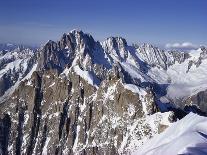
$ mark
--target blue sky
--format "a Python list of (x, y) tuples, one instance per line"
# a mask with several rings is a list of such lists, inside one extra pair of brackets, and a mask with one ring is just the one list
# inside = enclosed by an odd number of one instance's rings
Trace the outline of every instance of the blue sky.
[(73, 29), (82, 29), (84, 32), (91, 33), (95, 39), (101, 41), (110, 36), (121, 36), (127, 39), (128, 43), (136, 42), (140, 43), (147, 42), (157, 45), (163, 46), (168, 43), (169, 46), (179, 42), (181, 46), (183, 42), (188, 42), (194, 45), (207, 44), (207, 0), (32, 0), (2, 0), (0, 3), (0, 42), (7, 42), (20, 43), (32, 45), (38, 45), (43, 43), (50, 39), (54, 40), (58, 40), (64, 32), (68, 32)]

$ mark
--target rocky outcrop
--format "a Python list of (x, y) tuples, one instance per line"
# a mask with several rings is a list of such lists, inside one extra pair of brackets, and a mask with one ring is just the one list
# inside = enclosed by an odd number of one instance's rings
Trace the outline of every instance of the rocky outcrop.
[(206, 116), (207, 115), (206, 111), (207, 113), (207, 104), (206, 106), (207, 98), (207, 90), (199, 92), (198, 93), (194, 95), (189, 97), (183, 101), (183, 105), (185, 105), (184, 110), (188, 112), (191, 112), (198, 113), (198, 114)]

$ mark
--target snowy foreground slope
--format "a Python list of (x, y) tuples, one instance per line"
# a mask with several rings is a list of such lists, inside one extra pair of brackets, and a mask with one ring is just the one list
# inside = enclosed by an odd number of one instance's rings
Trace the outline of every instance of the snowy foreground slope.
[(207, 118), (198, 115), (196, 114), (190, 113), (182, 119), (173, 124), (167, 129), (162, 133), (153, 137), (153, 138), (148, 141), (138, 150), (133, 152), (132, 155), (161, 155), (165, 154), (170, 155), (184, 154), (201, 155), (206, 155), (207, 153)]

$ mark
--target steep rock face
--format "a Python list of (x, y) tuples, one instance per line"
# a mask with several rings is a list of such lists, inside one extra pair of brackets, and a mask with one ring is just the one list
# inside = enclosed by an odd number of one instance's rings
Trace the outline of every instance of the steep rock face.
[(10, 130), (11, 124), (11, 120), (9, 115), (7, 114), (5, 114), (2, 119), (0, 117), (0, 154), (8, 154), (8, 145)]
[[(100, 85), (98, 89), (90, 84), (71, 70), (67, 75), (58, 75), (57, 71), (53, 70), (48, 70), (44, 72), (34, 72), (31, 79), (22, 82), (11, 98), (9, 106), (6, 102), (1, 109), (1, 114), (5, 111), (16, 115), (11, 115), (11, 121), (17, 123), (12, 123), (9, 141), (9, 153), (15, 153), (19, 154), (26, 153), (45, 153), (45, 151), (50, 154), (59, 154), (63, 153), (68, 154), (78, 153), (93, 154), (100, 154), (104, 153), (111, 154), (115, 154), (122, 153), (130, 150), (130, 139), (136, 138), (141, 141), (143, 137), (149, 137), (158, 131), (159, 119), (154, 122), (156, 128), (152, 127), (146, 121), (146, 115), (155, 113), (157, 111), (152, 94), (134, 85), (128, 85), (121, 82), (121, 79), (117, 78), (110, 80), (104, 80)], [(142, 127), (140, 129), (130, 129), (131, 124)]]

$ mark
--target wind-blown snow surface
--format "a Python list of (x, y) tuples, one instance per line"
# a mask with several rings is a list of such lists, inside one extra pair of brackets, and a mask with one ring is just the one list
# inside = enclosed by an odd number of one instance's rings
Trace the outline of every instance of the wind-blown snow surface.
[(193, 113), (189, 113), (187, 116), (173, 124), (167, 129), (162, 133), (159, 135), (157, 135), (147, 142), (146, 142), (144, 146), (138, 150), (132, 153), (132, 155), (163, 155), (165, 154), (169, 155), (184, 154), (205, 155), (207, 154), (207, 118), (198, 115)]

